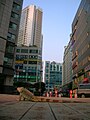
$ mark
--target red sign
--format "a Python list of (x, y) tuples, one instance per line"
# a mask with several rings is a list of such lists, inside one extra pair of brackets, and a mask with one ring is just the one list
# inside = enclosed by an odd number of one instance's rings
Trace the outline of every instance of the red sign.
[(84, 78), (83, 83), (88, 83), (89, 81), (89, 79), (88, 78)]

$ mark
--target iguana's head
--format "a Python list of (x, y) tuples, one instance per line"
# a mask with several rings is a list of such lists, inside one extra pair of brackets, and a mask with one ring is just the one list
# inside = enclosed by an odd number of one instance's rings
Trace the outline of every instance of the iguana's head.
[(22, 92), (24, 88), (22, 87), (18, 87), (17, 90), (20, 94)]

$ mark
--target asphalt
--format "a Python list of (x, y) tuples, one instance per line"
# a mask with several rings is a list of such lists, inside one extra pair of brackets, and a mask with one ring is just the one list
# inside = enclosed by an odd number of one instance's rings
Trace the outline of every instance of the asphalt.
[(17, 95), (12, 95), (0, 94), (0, 120), (90, 120), (90, 98), (70, 98), (52, 97), (41, 97), (39, 98), (43, 101), (41, 102), (22, 101), (19, 101), (19, 96)]

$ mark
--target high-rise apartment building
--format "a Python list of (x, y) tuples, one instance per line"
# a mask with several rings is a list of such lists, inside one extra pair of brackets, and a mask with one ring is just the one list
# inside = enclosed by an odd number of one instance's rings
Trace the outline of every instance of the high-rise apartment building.
[(86, 81), (86, 82), (90, 82), (90, 0), (82, 0), (80, 5), (77, 11), (76, 15), (72, 24), (72, 39), (71, 37), (72, 41), (72, 58), (73, 66), (72, 64), (73, 74), (73, 89), (76, 88), (79, 83), (82, 83)]
[(21, 12), (23, 0), (0, 0), (0, 93), (5, 92), (9, 93), (13, 87), (12, 88), (13, 83), (14, 69), (15, 54), (13, 53), (15, 53), (15, 49), (17, 42), (17, 37), (19, 28), (19, 24), (20, 20)]
[(43, 47), (42, 46), (41, 42), (42, 44), (42, 14), (43, 14), (41, 9), (40, 8), (36, 8), (36, 7), (35, 5), (31, 5), (27, 7), (22, 10), (20, 25), (19, 31), (18, 42), (18, 46), (22, 45), (26, 46), (30, 46), (35, 45), (39, 48)]
[(53, 91), (55, 87), (60, 88), (60, 87), (62, 84), (62, 64), (61, 63), (57, 63), (53, 61), (54, 62), (46, 61), (45, 64), (45, 78), (44, 79), (46, 80), (44, 80), (46, 84), (46, 90), (49, 90), (47, 91), (52, 90)]

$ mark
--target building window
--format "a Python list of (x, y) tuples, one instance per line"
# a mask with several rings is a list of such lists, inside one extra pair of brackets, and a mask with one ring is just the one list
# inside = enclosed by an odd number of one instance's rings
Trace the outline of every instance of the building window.
[(10, 66), (14, 65), (13, 64), (13, 59), (12, 59), (5, 57), (4, 60), (4, 64)]
[(14, 47), (9, 45), (6, 47), (6, 52), (10, 53), (14, 53)]
[(14, 42), (16, 38), (17, 37), (13, 34), (11, 33), (8, 33), (7, 38), (9, 40)]
[(27, 67), (25, 65), (24, 69), (27, 70)]
[(57, 65), (57, 71), (59, 71), (59, 65)]
[(21, 49), (21, 53), (28, 53), (28, 49)]
[(15, 23), (11, 22), (10, 21), (9, 28), (13, 28), (11, 29), (16, 30), (17, 29), (17, 25)]
[(13, 9), (17, 10), (18, 12), (20, 9), (20, 5), (16, 4), (18, 3), (13, 3)]
[(20, 60), (20, 56), (18, 55), (16, 55), (16, 60)]
[(46, 67), (49, 67), (49, 63), (46, 63)]
[(30, 50), (29, 53), (38, 53), (38, 50)]
[(47, 73), (49, 73), (49, 70), (47, 69), (44, 71)]
[(33, 59), (37, 59), (38, 57), (39, 56), (29, 55), (29, 58)]
[(17, 14), (13, 12), (11, 13), (11, 17), (16, 18), (14, 19), (19, 19), (19, 14)]
[(22, 62), (25, 64), (27, 64), (27, 61)]
[(60, 66), (60, 71), (62, 71), (62, 66)]
[(23, 60), (28, 59), (28, 55), (20, 55), (20, 60)]
[(37, 61), (29, 61), (28, 64), (37, 64)]
[(20, 49), (17, 49), (16, 52), (19, 53), (20, 53)]

